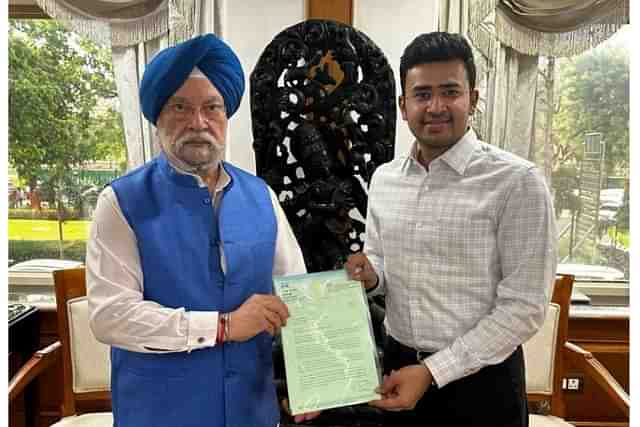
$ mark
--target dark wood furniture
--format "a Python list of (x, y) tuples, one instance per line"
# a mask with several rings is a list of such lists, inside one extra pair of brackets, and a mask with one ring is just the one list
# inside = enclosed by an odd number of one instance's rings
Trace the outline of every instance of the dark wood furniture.
[(64, 385), (63, 390), (63, 400), (60, 414), (64, 417), (97, 409), (111, 411), (111, 392), (93, 392), (75, 393), (71, 386), (73, 375), (72, 366), (71, 341), (68, 312), (65, 308), (69, 300), (86, 296), (85, 268), (60, 270), (53, 272), (56, 291), (57, 315), (59, 336), (62, 344), (62, 354)]
[[(628, 306), (573, 306), (570, 313), (569, 324), (569, 341), (578, 345), (592, 354), (614, 377), (626, 393), (630, 393), (629, 380), (630, 346), (629, 342), (630, 310)], [(617, 406), (612, 401), (588, 372), (588, 368), (569, 359), (565, 367), (565, 378), (577, 378), (582, 382), (582, 386), (578, 391), (565, 391), (566, 419), (578, 427), (621, 427), (630, 425), (628, 414)]]
[[(573, 305), (569, 311), (568, 332), (568, 340), (588, 351), (608, 370), (625, 391), (629, 392), (629, 307), (609, 307), (582, 305)], [(583, 363), (575, 364), (569, 356), (565, 362), (563, 378), (576, 377), (583, 379), (583, 385), (580, 391), (574, 392), (565, 390), (563, 398), (565, 409), (565, 419), (576, 426), (587, 427), (620, 427), (629, 425), (628, 418), (622, 410), (617, 407), (602, 388), (586, 371)], [(37, 425), (41, 427), (49, 426), (60, 418), (63, 392), (62, 358), (58, 356), (54, 358), (49, 368), (44, 370), (39, 377), (39, 394), (40, 410)], [(40, 330), (40, 344), (38, 348), (44, 348), (58, 340), (58, 318), (55, 304), (39, 304)], [(91, 406), (108, 410), (109, 406), (103, 402), (86, 402), (82, 404), (86, 410)], [(22, 427), (23, 423), (15, 423), (10, 418), (10, 427)]]
[[(8, 338), (8, 354), (10, 370), (10, 383), (18, 381), (25, 370), (31, 367), (32, 362), (31, 357), (39, 348), (39, 339), (40, 319), (38, 309), (34, 306), (22, 303), (9, 303)], [(20, 402), (23, 406), (21, 410), (17, 410), (17, 405), (13, 407), (9, 417), (13, 419), (20, 418), (26, 427), (35, 427), (37, 421), (35, 411), (26, 410), (26, 408), (39, 408), (37, 380), (25, 387), (21, 388), (20, 393), (15, 395), (14, 398), (20, 396), (24, 400)], [(39, 368), (44, 365), (41, 363), (33, 368)]]
[[(68, 304), (71, 300), (86, 296), (85, 273), (84, 268), (63, 270), (54, 272), (54, 277), (56, 292), (56, 311), (46, 313), (47, 322), (42, 323), (41, 333), (50, 334), (51, 322), (55, 322), (57, 335), (59, 339), (42, 350), (36, 352), (33, 356), (19, 371), (9, 385), (8, 393), (10, 402), (20, 395), (21, 391), (41, 375), (46, 378), (46, 382), (41, 380), (39, 396), (44, 397), (42, 409), (30, 406), (26, 409), (40, 416), (35, 425), (40, 426), (48, 426), (62, 417), (66, 417), (90, 412), (111, 411), (111, 397), (109, 391), (83, 392), (76, 392), (73, 387), (74, 379), (71, 344), (72, 338), (70, 327)], [(48, 341), (51, 336), (46, 336), (43, 340)], [(55, 318), (51, 319), (51, 314), (55, 314)]]
[[(571, 393), (563, 388), (563, 381), (567, 379), (568, 368), (577, 369), (583, 372), (582, 379), (589, 378), (597, 387), (602, 395), (622, 413), (628, 423), (630, 403), (629, 395), (604, 366), (588, 351), (569, 341), (569, 317), (571, 292), (573, 287), (574, 276), (568, 275), (561, 275), (555, 282), (552, 297), (552, 302), (559, 305), (560, 311), (556, 339), (555, 368), (553, 378), (553, 392), (550, 398), (544, 395), (528, 395), (529, 399), (534, 405), (546, 400), (548, 404), (548, 414), (563, 419), (567, 420), (567, 398)], [(594, 426), (599, 425), (605, 426), (608, 424), (595, 424), (589, 423), (584, 425)]]

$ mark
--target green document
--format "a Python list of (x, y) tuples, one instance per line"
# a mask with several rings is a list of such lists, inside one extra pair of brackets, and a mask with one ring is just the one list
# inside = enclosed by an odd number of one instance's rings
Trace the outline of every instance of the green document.
[(281, 330), (290, 408), (293, 415), (307, 412), (351, 405), (381, 398), (374, 390), (380, 383), (380, 372), (366, 296), (359, 281), (349, 280), (345, 270), (273, 278), (275, 291), (288, 307), (290, 314), (286, 327)]

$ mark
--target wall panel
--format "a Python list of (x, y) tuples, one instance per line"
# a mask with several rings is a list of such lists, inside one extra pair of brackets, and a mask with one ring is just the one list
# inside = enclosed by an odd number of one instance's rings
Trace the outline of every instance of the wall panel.
[(240, 108), (229, 122), (229, 126), (226, 151), (226, 159), (232, 163), (248, 171), (255, 173), (255, 158), (252, 146), (253, 139), (251, 129), (250, 102), (250, 75), (264, 49), (278, 33), (286, 28), (303, 20), (305, 15), (305, 0), (271, 0), (267, 2), (260, 0), (244, 0), (242, 1), (224, 1), (222, 10), (223, 28), (222, 36), (233, 48), (239, 57), (245, 72), (245, 93)]
[[(354, 0), (354, 27), (363, 32), (383, 50), (394, 72), (396, 81), (396, 98), (401, 94), (399, 70), (400, 58), (405, 47), (419, 34), (438, 30), (437, 29), (439, 11), (437, 1), (398, 0), (391, 2), (384, 0)], [(395, 157), (406, 155), (413, 141), (413, 137), (402, 118), (398, 109), (397, 117)]]

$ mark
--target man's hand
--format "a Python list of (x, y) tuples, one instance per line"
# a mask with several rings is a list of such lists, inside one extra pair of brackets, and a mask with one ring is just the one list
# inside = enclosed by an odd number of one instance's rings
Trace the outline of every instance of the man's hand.
[(344, 265), (350, 279), (361, 281), (365, 288), (366, 289), (370, 289), (376, 286), (378, 279), (377, 275), (367, 257), (362, 253), (356, 253), (348, 257), (347, 261)]
[(428, 368), (422, 364), (417, 364), (404, 367), (397, 371), (392, 371), (390, 375), (385, 375), (381, 386), (376, 391), (382, 394), (383, 398), (369, 402), (370, 405), (384, 410), (395, 411), (409, 410), (414, 409), (418, 401), (428, 389), (432, 381), (432, 375)]
[(272, 335), (278, 333), (281, 327), (286, 325), (286, 321), (289, 316), (288, 309), (282, 300), (278, 297), (273, 295), (259, 294), (254, 294), (249, 298), (236, 310), (230, 313), (229, 318), (229, 335), (228, 339), (231, 341), (245, 341), (265, 331)]
[[(321, 411), (315, 411), (293, 416), (295, 424), (299, 423), (312, 420), (319, 416), (321, 413)], [(291, 415), (291, 411), (290, 411), (288, 399), (284, 398), (281, 403), (283, 408), (287, 414)]]

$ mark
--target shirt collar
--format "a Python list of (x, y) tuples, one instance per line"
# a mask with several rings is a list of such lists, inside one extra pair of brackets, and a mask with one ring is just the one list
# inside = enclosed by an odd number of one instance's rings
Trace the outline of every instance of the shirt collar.
[[(219, 175), (214, 192), (216, 193), (222, 190), (230, 183), (231, 179), (223, 166), (222, 160), (219, 164)], [(172, 163), (167, 156), (168, 163), (177, 173), (182, 175), (191, 176), (195, 179), (199, 187), (207, 187), (206, 183), (199, 175), (188, 172), (180, 168)]]
[[(463, 176), (477, 145), (478, 140), (475, 131), (471, 128), (469, 128), (462, 138), (448, 150), (433, 161), (441, 161), (447, 164), (459, 174)], [(418, 141), (413, 141), (408, 159), (418, 163)]]

